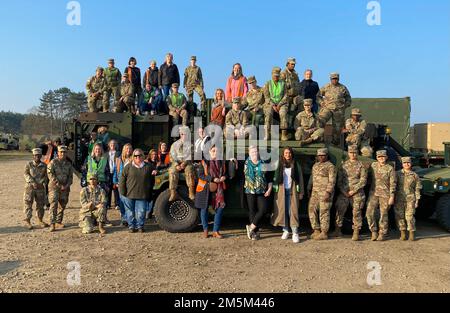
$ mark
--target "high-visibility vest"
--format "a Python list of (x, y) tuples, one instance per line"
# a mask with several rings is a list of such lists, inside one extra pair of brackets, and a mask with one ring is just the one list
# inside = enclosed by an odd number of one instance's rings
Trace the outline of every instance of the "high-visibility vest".
[(99, 161), (100, 162), (96, 162), (94, 158), (90, 157), (88, 159), (88, 167), (87, 180), (89, 181), (91, 176), (95, 174), (97, 174), (99, 183), (100, 182), (106, 182), (105, 170), (108, 162), (106, 157), (102, 156)]
[[(207, 181), (200, 178), (199, 177), (198, 182), (196, 189), (196, 192), (202, 192), (207, 184), (208, 183)], [(208, 166), (207, 166), (205, 161), (203, 159), (202, 162), (201, 162), (204, 169), (205, 176), (208, 176)], [(224, 161), (222, 165), (223, 169), (223, 175), (225, 175), (225, 170), (226, 170), (225, 166), (225, 162)], [(223, 187), (224, 191), (226, 189), (226, 185), (224, 181), (223, 183)]]

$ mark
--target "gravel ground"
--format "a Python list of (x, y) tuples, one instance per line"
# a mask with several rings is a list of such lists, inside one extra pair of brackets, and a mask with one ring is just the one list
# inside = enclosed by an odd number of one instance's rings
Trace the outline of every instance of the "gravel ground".
[[(232, 220), (224, 219), (223, 240), (200, 238), (200, 231), (186, 234), (171, 234), (159, 229), (156, 224), (149, 222), (145, 234), (129, 234), (125, 229), (118, 226), (109, 227), (106, 237), (101, 237), (97, 234), (82, 235), (77, 225), (79, 205), (79, 180), (75, 180), (65, 218), (66, 229), (51, 233), (44, 229), (26, 230), (22, 225), (23, 171), (26, 161), (0, 159), (0, 292), (450, 292), (450, 234), (443, 231), (432, 221), (419, 221), (416, 242), (399, 242), (397, 232), (392, 232), (390, 240), (383, 242), (369, 242), (367, 234), (362, 241), (354, 242), (348, 237), (320, 242), (309, 240), (305, 235), (311, 231), (302, 227), (301, 243), (296, 245), (290, 241), (280, 241), (280, 230), (270, 228), (263, 231), (261, 241), (249, 242), (244, 232), (245, 220)], [(81, 283), (70, 287), (66, 281), (69, 274), (68, 263), (73, 261), (80, 263)], [(379, 262), (381, 285), (370, 286), (366, 281), (371, 270), (367, 268), (370, 261)], [(111, 210), (107, 215), (117, 225), (119, 218), (118, 211)]]

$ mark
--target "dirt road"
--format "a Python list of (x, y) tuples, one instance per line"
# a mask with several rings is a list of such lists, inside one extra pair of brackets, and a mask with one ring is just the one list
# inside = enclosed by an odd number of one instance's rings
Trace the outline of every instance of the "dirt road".
[[(22, 204), (24, 160), (16, 161), (0, 159), (0, 292), (450, 292), (450, 234), (443, 231), (431, 221), (419, 222), (416, 242), (401, 242), (396, 239), (399, 233), (391, 232), (391, 240), (383, 242), (369, 242), (367, 235), (361, 242), (352, 242), (349, 237), (321, 242), (306, 239), (307, 221), (303, 222), (300, 244), (280, 240), (280, 230), (268, 229), (262, 233), (263, 240), (252, 242), (248, 240), (244, 232), (245, 220), (224, 220), (223, 232), (228, 238), (221, 240), (200, 238), (200, 232), (185, 234), (172, 234), (162, 231), (154, 224), (147, 225), (148, 232), (144, 234), (130, 234), (119, 226), (109, 227), (107, 236), (100, 238), (98, 234), (82, 235), (77, 225), (79, 202), (79, 180), (75, 180), (65, 218), (67, 229), (53, 233), (40, 229), (29, 231), (22, 227)], [(73, 277), (67, 263), (74, 261), (80, 263), (80, 285), (68, 286), (67, 277)], [(370, 261), (378, 262), (381, 285), (373, 285), (378, 280), (370, 279), (372, 286), (367, 283), (368, 274), (373, 270), (367, 267)], [(119, 216), (117, 211), (109, 211), (109, 218), (117, 224)]]

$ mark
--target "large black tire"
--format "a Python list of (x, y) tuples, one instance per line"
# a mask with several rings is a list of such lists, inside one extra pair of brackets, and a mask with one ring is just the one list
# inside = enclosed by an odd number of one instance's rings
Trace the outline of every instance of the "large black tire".
[(445, 194), (439, 198), (436, 204), (436, 210), (438, 223), (446, 230), (450, 232), (450, 194)]
[(199, 223), (199, 211), (195, 208), (193, 203), (189, 198), (187, 188), (184, 186), (178, 186), (178, 196), (176, 200), (169, 203), (170, 191), (166, 190), (160, 193), (155, 203), (154, 209), (156, 221), (161, 229), (173, 233), (183, 233), (192, 231)]

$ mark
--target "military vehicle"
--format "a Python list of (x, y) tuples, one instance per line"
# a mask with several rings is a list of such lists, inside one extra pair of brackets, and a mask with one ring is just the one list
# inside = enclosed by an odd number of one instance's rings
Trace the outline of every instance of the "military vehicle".
[[(176, 133), (171, 136), (171, 120), (168, 115), (133, 116), (128, 113), (83, 113), (72, 123), (66, 125), (65, 143), (69, 145), (70, 150), (68, 155), (73, 162), (76, 174), (81, 176), (81, 168), (87, 156), (86, 144), (89, 140), (90, 132), (96, 130), (101, 126), (109, 126), (110, 137), (116, 139), (121, 144), (130, 143), (135, 147), (139, 147), (147, 152), (151, 149), (156, 149), (160, 141), (171, 143), (177, 139)], [(408, 155), (409, 133), (410, 99), (406, 98), (394, 99), (385, 98), (381, 99), (353, 99), (352, 107), (359, 107), (363, 113), (363, 118), (369, 123), (367, 128), (366, 135), (373, 150), (384, 149), (388, 151), (389, 160), (393, 162), (398, 170), (402, 167), (398, 157)], [(156, 200), (154, 209), (157, 222), (162, 229), (171, 232), (189, 232), (198, 225), (199, 213), (187, 195), (187, 188), (183, 184), (185, 177), (181, 177), (178, 191), (180, 198), (169, 203), (168, 176), (167, 170), (156, 177), (154, 191)], [(345, 146), (337, 147), (326, 143), (322, 144), (313, 144), (300, 148), (297, 141), (279, 141), (279, 149), (289, 146), (293, 148), (295, 156), (303, 165), (305, 180), (309, 179), (311, 169), (315, 159), (317, 148), (328, 147), (331, 161), (338, 167), (346, 157)], [(235, 176), (228, 184), (229, 188), (226, 192), (226, 215), (245, 215), (243, 196), (242, 170), (238, 170)], [(373, 157), (360, 157), (368, 168), (373, 161)], [(302, 201), (301, 215), (307, 216), (306, 205), (308, 201)], [(206, 112), (203, 116), (207, 123), (211, 112)], [(330, 128), (326, 126), (326, 138), (330, 138)], [(208, 99), (206, 107), (211, 108), (212, 99)], [(244, 161), (240, 161), (238, 166), (242, 169)]]
[(1, 133), (0, 134), (0, 150), (19, 150), (19, 139), (18, 137), (11, 134)]
[(421, 214), (425, 213), (429, 216), (436, 212), (436, 218), (440, 225), (450, 232), (450, 142), (444, 142), (445, 149), (445, 164), (441, 166), (433, 166), (428, 168), (416, 169), (417, 174), (420, 176), (422, 184), (422, 206), (427, 208), (424, 210), (420, 210)]

